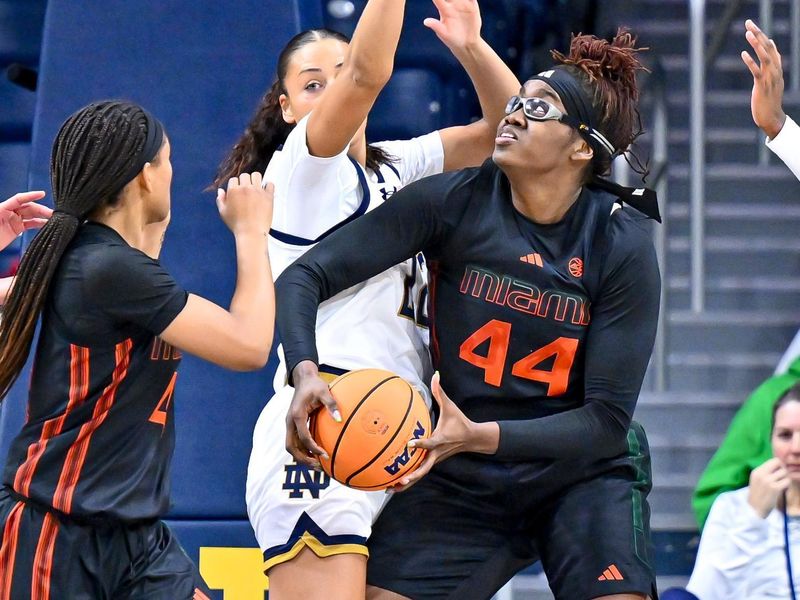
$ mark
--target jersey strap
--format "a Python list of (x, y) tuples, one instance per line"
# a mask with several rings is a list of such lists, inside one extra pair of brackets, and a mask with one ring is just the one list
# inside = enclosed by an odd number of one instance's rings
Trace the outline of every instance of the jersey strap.
[(293, 235), (270, 228), (270, 235), (277, 240), (291, 245), (302, 246), (309, 246), (318, 243), (345, 225), (353, 221), (366, 213), (370, 203), (370, 192), (364, 172), (358, 163), (353, 158), (348, 157), (356, 171), (362, 192), (362, 201), (358, 208), (348, 217), (324, 232), (315, 239), (309, 239)]

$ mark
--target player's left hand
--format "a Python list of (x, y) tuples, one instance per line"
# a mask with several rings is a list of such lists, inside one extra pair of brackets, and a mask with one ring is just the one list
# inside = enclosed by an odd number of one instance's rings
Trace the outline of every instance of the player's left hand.
[(399, 484), (392, 487), (393, 491), (404, 491), (413, 485), (428, 473), (435, 464), (455, 454), (470, 450), (467, 445), (471, 437), (472, 426), (474, 425), (445, 393), (441, 387), (438, 371), (433, 377), (431, 384), (431, 390), (440, 410), (438, 424), (429, 438), (412, 440), (407, 444), (411, 448), (424, 449), (427, 453), (423, 461), (417, 469), (407, 476), (401, 479)]
[(451, 51), (466, 48), (478, 42), (480, 38), (481, 18), (477, 0), (432, 0), (439, 12), (439, 19), (431, 18), (426, 18), (423, 23), (427, 27), (435, 32), (437, 36)]
[(783, 127), (786, 117), (782, 107), (784, 84), (781, 56), (773, 40), (769, 38), (752, 20), (748, 19), (745, 24), (746, 30), (745, 37), (755, 52), (760, 64), (755, 61), (745, 50), (741, 54), (742, 59), (750, 71), (754, 79), (751, 100), (751, 110), (755, 124), (771, 139), (775, 137)]
[(0, 203), (0, 251), (7, 246), (26, 230), (43, 226), (52, 214), (51, 209), (36, 202), (46, 196), (44, 191), (31, 191), (16, 194), (10, 198)]

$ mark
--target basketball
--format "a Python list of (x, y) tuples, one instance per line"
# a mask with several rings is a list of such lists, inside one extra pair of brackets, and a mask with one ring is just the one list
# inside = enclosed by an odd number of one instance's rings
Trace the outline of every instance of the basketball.
[(312, 415), (310, 429), (315, 440), (328, 453), (329, 459), (320, 458), (323, 470), (342, 484), (361, 490), (380, 490), (394, 484), (417, 468), (425, 456), (425, 449), (406, 447), (409, 440), (430, 437), (431, 421), (427, 405), (416, 389), (399, 376), (387, 371), (376, 369), (362, 369), (347, 372), (330, 383), (330, 390), (339, 407), (343, 422), (337, 424), (324, 406)]

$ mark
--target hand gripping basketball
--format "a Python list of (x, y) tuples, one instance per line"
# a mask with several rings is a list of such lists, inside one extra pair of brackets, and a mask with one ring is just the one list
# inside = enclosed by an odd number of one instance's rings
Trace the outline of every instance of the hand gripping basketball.
[(327, 384), (319, 377), (316, 365), (310, 361), (301, 361), (293, 371), (295, 390), (286, 419), (286, 449), (295, 459), (299, 463), (315, 469), (321, 469), (320, 462), (317, 456), (322, 455), (327, 458), (325, 451), (314, 440), (309, 430), (308, 423), (310, 415), (320, 407), (324, 405), (331, 414), (335, 421), (342, 421), (335, 401), (331, 395)]
[(432, 379), (431, 390), (434, 398), (439, 406), (439, 419), (433, 432), (429, 438), (409, 441), (408, 446), (427, 450), (427, 454), (420, 466), (391, 489), (398, 492), (408, 489), (428, 473), (435, 464), (455, 454), (471, 450), (469, 444), (473, 437), (472, 433), (474, 425), (447, 395), (442, 389), (440, 383), (440, 377), (437, 370)]

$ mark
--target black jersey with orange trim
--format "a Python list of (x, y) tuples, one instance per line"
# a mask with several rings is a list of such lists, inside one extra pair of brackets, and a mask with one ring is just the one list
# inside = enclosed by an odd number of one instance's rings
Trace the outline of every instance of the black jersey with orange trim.
[(167, 511), (169, 499), (169, 468), (174, 446), (173, 395), (181, 353), (158, 337), (184, 307), (188, 296), (157, 261), (128, 245), (113, 229), (94, 223), (83, 224), (60, 262), (47, 299), (31, 377), (26, 423), (10, 447), (3, 482), (16, 494), (76, 518), (119, 520), (129, 522), (155, 518)]
[(429, 310), (433, 363), (440, 372), (442, 387), (471, 420), (500, 422), (500, 443), (496, 458), (515, 460), (615, 456), (625, 451), (625, 439), (654, 341), (659, 303), (660, 281), (654, 249), (642, 215), (630, 209), (613, 209), (616, 198), (605, 192), (585, 186), (561, 222), (549, 225), (533, 223), (514, 208), (508, 179), (490, 159), (481, 167), (435, 176), (407, 186), (389, 202), (338, 232), (299, 259), (277, 282), (278, 322), (289, 370), (302, 360), (315, 360), (314, 321), (317, 303), (422, 250), (429, 265)]

